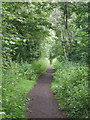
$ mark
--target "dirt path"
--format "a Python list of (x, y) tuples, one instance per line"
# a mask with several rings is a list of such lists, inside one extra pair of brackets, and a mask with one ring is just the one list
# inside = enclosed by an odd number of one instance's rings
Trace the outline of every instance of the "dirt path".
[(53, 80), (53, 76), (52, 75), (53, 71), (51, 65), (50, 67), (47, 74), (42, 75), (37, 82), (37, 84), (32, 90), (29, 94), (29, 98), (31, 99), (28, 106), (29, 110), (27, 113), (27, 117), (30, 118), (66, 118), (65, 115), (66, 114), (62, 111), (58, 109), (57, 101), (56, 100), (50, 88), (52, 80)]

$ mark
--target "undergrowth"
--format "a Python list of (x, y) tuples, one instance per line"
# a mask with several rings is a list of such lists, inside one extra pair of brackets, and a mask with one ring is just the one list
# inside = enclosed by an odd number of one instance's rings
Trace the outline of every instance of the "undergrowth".
[(37, 61), (33, 61), (32, 65), (33, 63), (33, 67), (37, 74), (40, 74), (38, 75), (46, 73), (49, 67), (50, 63), (51, 62), (47, 59), (49, 58), (43, 58), (45, 57), (41, 58)]
[[(2, 91), (2, 106), (3, 112), (2, 110), (3, 118), (8, 119), (17, 118), (15, 119), (20, 118), (24, 118), (26, 117), (24, 113), (25, 113), (26, 107), (26, 105), (29, 99), (28, 98), (27, 93), (33, 88), (36, 83), (36, 79), (38, 78), (40, 74), (46, 72), (46, 65), (48, 70), (47, 62), (48, 63), (47, 61), (42, 62), (44, 61), (41, 59), (36, 61), (30, 64), (26, 62), (17, 63), (13, 61), (12, 63), (12, 61), (8, 64), (3, 65), (3, 73), (2, 77), (3, 75), (2, 88), (3, 86)], [(37, 67), (36, 65), (37, 63)]]
[(52, 84), (52, 90), (55, 94), (55, 95), (58, 99), (59, 107), (66, 110), (68, 113), (69, 117), (76, 118), (88, 118), (90, 117), (89, 114), (89, 109), (87, 108), (90, 108), (89, 102), (89, 98), (88, 91), (89, 90), (88, 85), (88, 68), (86, 64), (82, 63), (75, 63), (67, 61), (65, 62), (66, 61), (59, 63), (56, 71), (53, 75), (54, 77), (54, 82)]
[(26, 63), (18, 64), (20, 63), (11, 62), (10, 68), (6, 71), (3, 71), (3, 76), (2, 87), (3, 85), (2, 94), (2, 98), (3, 98), (2, 102), (3, 112), (5, 112), (5, 113), (4, 117), (7, 118), (23, 118), (25, 117), (24, 114), (23, 115), (26, 105), (27, 92), (32, 89), (32, 88), (36, 83), (35, 79), (37, 78), (37, 77), (34, 72), (32, 68), (31, 64)]
[(59, 64), (59, 62), (57, 58), (54, 58), (52, 61), (52, 67), (56, 69), (57, 69), (57, 68)]

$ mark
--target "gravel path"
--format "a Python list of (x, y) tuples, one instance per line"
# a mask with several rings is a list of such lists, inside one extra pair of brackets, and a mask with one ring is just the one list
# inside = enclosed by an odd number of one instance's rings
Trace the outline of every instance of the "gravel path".
[(33, 91), (30, 91), (29, 96), (30, 100), (28, 105), (28, 109), (29, 109), (26, 114), (27, 116), (27, 118), (66, 118), (65, 113), (64, 111), (58, 109), (57, 101), (54, 96), (52, 92), (50, 87), (51, 85), (52, 79), (53, 81), (53, 75), (52, 77), (53, 70), (51, 66), (50, 67), (47, 74), (45, 74), (41, 76), (40, 77), (37, 81), (37, 85), (31, 90)]

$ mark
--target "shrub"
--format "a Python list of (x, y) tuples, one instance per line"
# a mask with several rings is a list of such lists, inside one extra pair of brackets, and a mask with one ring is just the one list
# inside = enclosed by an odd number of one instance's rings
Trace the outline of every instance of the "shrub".
[(21, 63), (19, 69), (20, 67), (19, 71), (20, 73), (24, 73), (22, 74), (25, 79), (32, 80), (36, 80), (37, 76), (37, 74), (34, 69), (32, 64), (27, 63), (29, 62), (24, 62), (24, 65), (23, 62)]
[(89, 103), (88, 86), (88, 69), (87, 65), (83, 64), (70, 62), (69, 61), (64, 63), (65, 62), (60, 63), (56, 73), (53, 74), (54, 76), (55, 81), (52, 84), (52, 89), (54, 93), (55, 91), (56, 97), (60, 98), (59, 99), (59, 104), (62, 109), (66, 109), (68, 111), (69, 115), (70, 116), (76, 118), (87, 118), (89, 117), (88, 110)]
[(7, 61), (7, 64), (4, 64), (3, 69), (3, 76), (2, 87), (3, 85), (2, 94), (3, 97), (2, 102), (3, 112), (1, 113), (5, 113), (3, 117), (4, 118), (8, 119), (8, 118), (12, 119), (13, 118), (25, 118), (24, 111), (26, 108), (26, 103), (28, 98), (27, 95), (28, 91), (31, 90), (36, 83), (36, 80), (39, 75), (46, 72), (49, 66), (49, 60), (46, 58), (41, 58), (37, 61), (32, 62), (32, 64), (30, 64), (26, 62), (17, 63), (13, 61), (14, 62), (10, 61), (9, 62), (9, 66)]
[(46, 73), (47, 69), (48, 70), (50, 64), (50, 60), (49, 62), (48, 58), (43, 58), (45, 57), (38, 59), (38, 61), (34, 61), (32, 64), (35, 71), (38, 75), (45, 73)]
[(25, 116), (24, 117), (24, 112), (26, 105), (27, 92), (32, 89), (32, 87), (36, 84), (35, 80), (37, 76), (36, 75), (34, 72), (33, 68), (32, 70), (32, 65), (27, 63), (23, 63), (19, 64), (19, 63), (12, 62), (11, 61), (10, 66), (6, 71), (4, 69), (3, 73), (3, 77), (2, 86), (3, 86), (2, 93), (2, 104), (3, 112), (5, 113), (4, 118), (24, 118)]
[(57, 69), (59, 64), (60, 64), (60, 63), (57, 58), (54, 58), (52, 61), (52, 67), (55, 69)]

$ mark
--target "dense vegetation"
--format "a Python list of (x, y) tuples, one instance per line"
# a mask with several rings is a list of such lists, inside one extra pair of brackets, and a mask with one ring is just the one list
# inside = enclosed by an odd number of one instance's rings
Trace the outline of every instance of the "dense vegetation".
[[(3, 89), (3, 93), (2, 95), (3, 97), (2, 102), (3, 100), (2, 106), (3, 104), (3, 110), (4, 110), (6, 114), (4, 116), (7, 118), (24, 118), (25, 116), (24, 117), (24, 112), (26, 108), (26, 103), (28, 100), (27, 96), (28, 90), (29, 92), (36, 83), (36, 78), (37, 80), (38, 76), (46, 72), (47, 68), (49, 67), (49, 63), (47, 59), (44, 58), (37, 61), (37, 62), (35, 61), (34, 63), (30, 64), (27, 62), (25, 62), (17, 63), (13, 61), (13, 63), (11, 60), (10, 64), (10, 68), (9, 66), (8, 71), (3, 71), (3, 80), (2, 84), (3, 88), (2, 91)], [(43, 64), (42, 60), (45, 61), (45, 64)]]
[(67, 110), (68, 113), (70, 117), (77, 118), (87, 118), (89, 117), (88, 108), (90, 107), (89, 104), (89, 98), (88, 94), (89, 90), (88, 85), (89, 84), (88, 81), (88, 68), (86, 64), (77, 63), (68, 61), (64, 61), (64, 62), (59, 63), (57, 69), (56, 67), (57, 72), (55, 73), (54, 74), (55, 81), (52, 84), (52, 89), (56, 95), (57, 99), (58, 97), (59, 107), (66, 110)]
[(77, 3), (73, 2), (72, 3), (68, 2), (57, 2), (59, 3), (51, 2), (34, 2), (30, 3), (26, 2), (10, 2), (4, 3), (3, 1), (2, 6), (2, 46), (2, 60), (3, 64), (2, 67), (3, 75), (2, 88), (3, 86), (2, 93), (3, 98), (2, 101), (2, 113), (4, 118), (25, 118), (24, 112), (26, 108), (26, 104), (28, 100), (27, 93), (33, 88), (36, 83), (37, 78), (42, 74), (47, 72), (47, 70), (51, 62), (56, 71), (53, 75), (54, 76), (54, 80), (52, 84), (52, 90), (55, 94), (58, 99), (58, 101), (60, 108), (65, 109), (70, 117), (77, 118), (89, 118), (89, 98), (90, 98), (88, 93), (89, 89), (88, 74), (89, 68), (88, 70), (89, 61), (88, 57), (89, 45), (89, 33), (90, 31), (88, 25), (88, 19), (90, 6), (90, 2), (86, 3), (87, 2), (81, 2)]

